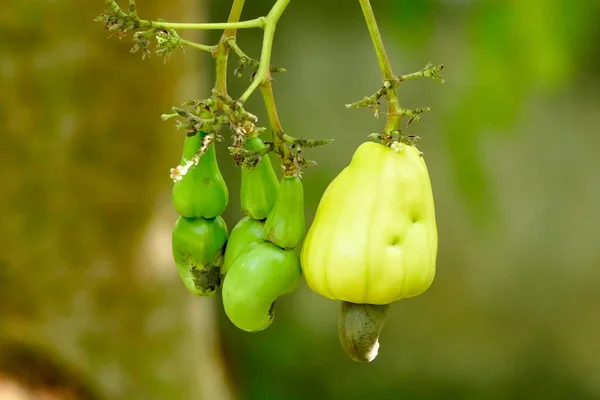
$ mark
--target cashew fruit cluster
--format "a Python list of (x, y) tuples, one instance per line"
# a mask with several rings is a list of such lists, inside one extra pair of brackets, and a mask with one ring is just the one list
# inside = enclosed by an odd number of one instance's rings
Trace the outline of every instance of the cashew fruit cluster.
[[(394, 302), (420, 295), (430, 287), (435, 277), (438, 240), (433, 195), (428, 172), (422, 153), (412, 144), (395, 142), (389, 145), (365, 141), (355, 152), (351, 161), (328, 186), (321, 199), (309, 231), (305, 232), (304, 191), (302, 182), (296, 173), (285, 173), (279, 180), (268, 156), (262, 156), (252, 166), (244, 164), (241, 169), (240, 205), (244, 215), (229, 233), (221, 214), (228, 205), (229, 195), (217, 163), (214, 147), (211, 141), (199, 161), (173, 188), (173, 204), (179, 215), (173, 230), (173, 254), (179, 275), (189, 291), (198, 296), (212, 296), (220, 290), (224, 311), (231, 322), (242, 331), (255, 332), (268, 328), (273, 323), (276, 300), (297, 288), (303, 277), (313, 291), (329, 299), (341, 302), (338, 323), (339, 339), (346, 353), (355, 361), (370, 362), (377, 356), (380, 336), (390, 307)], [(182, 165), (204, 146), (202, 132), (186, 138), (182, 158)], [(245, 138), (245, 148), (259, 153), (266, 146), (259, 137)]]
[[(241, 173), (241, 207), (246, 216), (238, 222), (232, 231), (227, 246), (221, 271), (223, 278), (222, 299), (225, 312), (233, 324), (244, 331), (253, 332), (264, 330), (270, 326), (274, 317), (275, 301), (281, 296), (293, 292), (300, 282), (302, 275), (297, 248), (304, 236), (305, 230), (303, 188), (300, 178), (284, 176), (279, 182), (268, 157), (264, 156), (255, 168), (243, 167)], [(252, 150), (259, 150), (264, 144), (257, 136), (247, 141), (246, 146)]]
[[(196, 296), (213, 296), (219, 292), (225, 314), (236, 327), (247, 332), (263, 331), (273, 323), (277, 299), (296, 290), (303, 277), (314, 293), (341, 303), (338, 321), (339, 339), (346, 353), (355, 361), (370, 362), (377, 356), (380, 336), (392, 303), (422, 294), (429, 289), (435, 277), (438, 241), (434, 201), (428, 171), (422, 154), (415, 146), (417, 136), (403, 133), (402, 118), (418, 122), (429, 107), (407, 109), (400, 107), (397, 92), (400, 83), (417, 78), (428, 78), (443, 84), (440, 74), (444, 66), (430, 63), (417, 72), (396, 76), (392, 71), (369, 0), (360, 2), (384, 80), (377, 92), (345, 106), (370, 109), (378, 117), (382, 100), (387, 102), (387, 120), (383, 131), (368, 135), (377, 142), (365, 142), (357, 148), (350, 162), (329, 185), (323, 195), (309, 230), (305, 230), (304, 197), (301, 170), (317, 163), (304, 157), (304, 149), (328, 145), (333, 139), (306, 139), (289, 135), (282, 129), (272, 86), (272, 74), (286, 71), (271, 64), (271, 51), (276, 27), (290, 0), (276, 1), (268, 14), (246, 27), (260, 27), (265, 31), (260, 59), (255, 60), (246, 55), (236, 42), (237, 23), (244, 1), (234, 2), (228, 22), (219, 24), (195, 23), (180, 24), (140, 19), (132, 0), (127, 14), (112, 0), (106, 0), (110, 10), (96, 19), (120, 37), (133, 33), (133, 52), (142, 51), (144, 57), (156, 53), (168, 60), (174, 50), (186, 46), (211, 51), (217, 60), (217, 73), (214, 87), (209, 98), (188, 100), (160, 116), (163, 121), (177, 118), (177, 128), (187, 132), (180, 165), (171, 169), (173, 206), (179, 215), (172, 231), (173, 258), (184, 286)], [(213, 141), (222, 141), (222, 127), (229, 127), (233, 136), (229, 150), (234, 162), (241, 167), (240, 205), (244, 216), (229, 232), (222, 215), (229, 203), (229, 192), (218, 165)], [(218, 43), (212, 47), (181, 39), (173, 28), (209, 29), (216, 24), (225, 29)], [(234, 73), (239, 78), (246, 69), (253, 70), (250, 84), (240, 97), (232, 97), (227, 88), (228, 55), (230, 50), (240, 58)], [(256, 125), (258, 118), (243, 107), (258, 88), (261, 92), (273, 135), (273, 142), (263, 142), (258, 135), (268, 128)], [(282, 176), (279, 180), (268, 157), (271, 152), (281, 159)], [(151, 52), (149, 42), (156, 38), (156, 48)]]
[[(297, 247), (305, 236), (304, 201), (302, 181), (297, 177), (284, 177), (279, 181), (268, 156), (263, 156), (255, 166), (242, 166), (241, 173), (240, 206), (245, 216), (238, 222), (229, 234), (225, 222), (221, 216), (228, 204), (229, 196), (227, 187), (218, 167), (214, 146), (211, 142), (195, 167), (190, 168), (182, 179), (174, 183), (172, 197), (174, 208), (180, 215), (175, 224), (172, 237), (173, 255), (179, 276), (188, 290), (197, 296), (213, 296), (220, 290), (225, 313), (234, 325), (245, 331), (252, 332), (263, 330), (270, 326), (273, 320), (275, 303), (280, 296), (292, 292), (300, 283), (302, 275)], [(201, 149), (204, 134), (200, 132), (185, 139), (182, 160), (182, 166)], [(258, 136), (246, 139), (245, 146), (248, 150), (261, 150), (264, 144)]]
[[(213, 296), (221, 286), (220, 269), (228, 236), (228, 229), (221, 215), (227, 206), (229, 198), (228, 189), (219, 168), (213, 143), (210, 143), (196, 166), (188, 170), (184, 178), (174, 183), (172, 191), (172, 203), (179, 216), (174, 226), (172, 234), (172, 252), (179, 276), (188, 290), (198, 296)], [(182, 166), (201, 149), (205, 133), (199, 132), (185, 138), (181, 161)]]
[(413, 145), (396, 143), (395, 149), (377, 143), (367, 142), (358, 147), (350, 163), (328, 186), (321, 199), (313, 222), (305, 238), (301, 254), (303, 273), (308, 286), (315, 292), (330, 299), (342, 301), (339, 322), (340, 341), (348, 354), (357, 361), (371, 361), (377, 354), (379, 333), (382, 329), (390, 303), (422, 294), (429, 288), (435, 276), (438, 239), (432, 190), (427, 167), (420, 151)]

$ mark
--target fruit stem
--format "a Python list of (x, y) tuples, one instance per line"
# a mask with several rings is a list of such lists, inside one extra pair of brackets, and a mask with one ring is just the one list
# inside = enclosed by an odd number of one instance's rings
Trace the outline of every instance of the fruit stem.
[(386, 51), (383, 42), (374, 13), (369, 0), (359, 0), (365, 19), (374, 47), (384, 81), (390, 86), (386, 92), (386, 97), (388, 101), (387, 121), (384, 130), (384, 139), (392, 136), (392, 132), (399, 131), (402, 115), (396, 89), (398, 84), (396, 80)]
[(287, 163), (290, 159), (289, 148), (285, 145), (284, 134), (282, 128), (281, 122), (279, 118), (273, 91), (272, 82), (269, 75), (269, 79), (265, 80), (260, 86), (260, 89), (266, 109), (270, 124), (273, 130), (273, 147), (280, 157), (285, 171)]
[(392, 80), (394, 76), (383, 42), (374, 13), (369, 0), (359, 0), (365, 19), (375, 50), (379, 64), (384, 80)]

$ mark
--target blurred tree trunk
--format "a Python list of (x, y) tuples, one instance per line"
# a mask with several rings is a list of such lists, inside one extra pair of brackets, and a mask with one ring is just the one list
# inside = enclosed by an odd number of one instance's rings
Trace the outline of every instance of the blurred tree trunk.
[[(103, 11), (103, 1), (94, 2), (94, 7), (75, 0), (47, 2), (26, 2), (12, 0), (0, 16), (0, 88), (0, 132), (2, 139), (0, 149), (0, 211), (0, 233), (5, 251), (0, 255), (0, 336), (21, 338), (52, 347), (90, 376), (108, 399), (229, 399), (223, 375), (213, 319), (214, 301), (193, 298), (180, 284), (170, 257), (170, 229), (176, 217), (169, 207), (168, 168), (178, 161), (182, 139), (171, 123), (162, 123), (159, 115), (189, 97), (197, 97), (208, 88), (200, 81), (199, 56), (190, 52), (174, 54), (171, 63), (165, 65), (157, 56), (143, 62), (139, 54), (129, 54), (130, 38), (106, 40), (107, 32), (92, 19)], [(199, 0), (178, 0), (166, 3), (156, 0), (145, 0), (138, 5), (140, 14), (154, 18), (191, 20), (190, 11), (199, 9)]]

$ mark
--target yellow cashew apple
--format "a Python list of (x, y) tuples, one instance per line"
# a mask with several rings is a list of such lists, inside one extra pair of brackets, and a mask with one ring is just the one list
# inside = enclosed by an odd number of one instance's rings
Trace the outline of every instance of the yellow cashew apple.
[(328, 298), (356, 304), (385, 305), (401, 299), (417, 296), (429, 288), (435, 276), (438, 240), (433, 195), (428, 171), (421, 152), (413, 145), (396, 143), (391, 148), (374, 142), (366, 142), (358, 147), (350, 163), (329, 185), (322, 197), (313, 222), (305, 238), (301, 252), (301, 263), (306, 282), (313, 291)]

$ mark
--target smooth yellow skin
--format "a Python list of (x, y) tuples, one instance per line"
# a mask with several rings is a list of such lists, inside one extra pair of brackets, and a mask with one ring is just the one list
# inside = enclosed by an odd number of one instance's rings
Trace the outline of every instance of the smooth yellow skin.
[(435, 276), (438, 239), (432, 190), (427, 167), (419, 151), (413, 146), (405, 145), (397, 152), (381, 144), (366, 142), (357, 149), (350, 164), (330, 183), (321, 200), (314, 220), (306, 236), (301, 253), (301, 262), (307, 284), (315, 292), (331, 299), (361, 304), (385, 305), (404, 298), (418, 296), (429, 288)]

